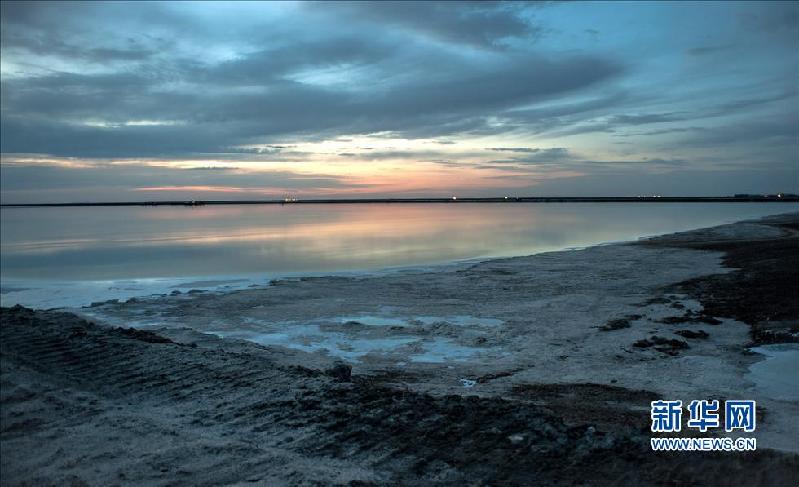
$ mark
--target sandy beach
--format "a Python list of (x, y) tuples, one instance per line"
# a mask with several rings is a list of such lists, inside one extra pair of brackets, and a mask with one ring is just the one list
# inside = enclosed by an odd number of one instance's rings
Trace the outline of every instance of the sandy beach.
[[(795, 381), (799, 331), (799, 214), (795, 213), (637, 241), (427, 269), (347, 277), (302, 277), (229, 292), (194, 291), (96, 304), (84, 308), (43, 311), (18, 307), (2, 309), (2, 485), (163, 485), (278, 484), (306, 485), (531, 484), (540, 483), (602, 485), (639, 484), (790, 485), (799, 475), (799, 400)], [(649, 402), (656, 399), (754, 399), (758, 401), (757, 453), (654, 453), (649, 448)]]

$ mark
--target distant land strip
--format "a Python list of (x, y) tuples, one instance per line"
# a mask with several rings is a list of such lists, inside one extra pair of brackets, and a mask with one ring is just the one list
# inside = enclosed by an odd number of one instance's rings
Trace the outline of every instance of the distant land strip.
[(646, 202), (651, 203), (681, 202), (687, 203), (782, 202), (799, 202), (799, 195), (791, 194), (779, 194), (777, 195), (745, 195), (714, 197), (635, 196), (631, 197), (460, 197), (438, 198), (374, 198), (352, 199), (301, 199), (293, 198), (266, 200), (190, 200), (156, 201), (48, 203), (14, 204), (0, 204), (2, 208), (23, 207), (79, 207), (102, 206), (194, 206), (217, 205), (278, 205), (301, 204), (337, 204), (414, 203), (577, 203), (611, 203), (615, 202), (632, 203)]

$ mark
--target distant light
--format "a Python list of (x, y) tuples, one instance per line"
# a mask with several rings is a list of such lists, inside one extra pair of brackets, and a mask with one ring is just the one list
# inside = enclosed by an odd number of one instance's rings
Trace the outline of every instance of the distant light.
[(504, 199), (507, 200), (508, 198), (508, 196), (505, 196)]
[(452, 200), (457, 200), (457, 198), (458, 197), (454, 196), (453, 195)]

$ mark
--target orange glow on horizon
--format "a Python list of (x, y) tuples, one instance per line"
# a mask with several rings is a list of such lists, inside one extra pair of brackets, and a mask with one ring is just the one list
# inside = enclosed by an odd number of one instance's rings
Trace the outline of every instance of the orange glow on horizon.
[(39, 154), (2, 154), (3, 165), (54, 166), (70, 171), (120, 170), (120, 183), (125, 184), (125, 174), (143, 167), (153, 169), (151, 179), (124, 190), (136, 193), (153, 193), (165, 198), (184, 199), (201, 199), (213, 193), (218, 197), (244, 195), (265, 198), (282, 198), (288, 193), (298, 198), (314, 198), (402, 196), (435, 197), (501, 195), (532, 187), (548, 180), (583, 176), (586, 172), (574, 166), (549, 164), (540, 165), (517, 162), (512, 156), (488, 148), (521, 145), (522, 141), (475, 140), (448, 144), (427, 140), (386, 139), (374, 136), (281, 146), (254, 147), (252, 153), (197, 154), (176, 159), (142, 158), (97, 159), (61, 158)]

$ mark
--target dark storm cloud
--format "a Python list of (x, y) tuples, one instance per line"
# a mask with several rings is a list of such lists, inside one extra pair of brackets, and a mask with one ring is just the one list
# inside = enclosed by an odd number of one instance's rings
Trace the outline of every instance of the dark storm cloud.
[(649, 114), (621, 114), (610, 117), (609, 123), (612, 125), (638, 125), (660, 123), (684, 120), (684, 116), (674, 113), (651, 113)]
[(650, 113), (648, 114), (622, 114), (610, 115), (594, 118), (588, 114), (579, 114), (574, 118), (551, 120), (539, 124), (542, 132), (549, 132), (554, 135), (560, 136), (585, 134), (598, 132), (603, 133), (616, 133), (619, 129), (644, 125), (683, 121), (687, 119), (686, 115), (674, 113)]
[[(795, 85), (780, 93), (770, 96), (763, 97), (745, 98), (738, 99), (722, 104), (715, 110), (711, 111), (707, 116), (721, 116), (738, 113), (744, 113), (748, 108), (756, 107), (774, 102), (783, 101), (797, 105), (797, 91), (798, 87)], [(799, 109), (799, 104), (796, 108)]]
[[(93, 156), (162, 155), (225, 150), (230, 147), (262, 138), (301, 134), (322, 138), (345, 133), (365, 133), (385, 131), (422, 136), (445, 135), (464, 131), (491, 132), (484, 117), (497, 114), (516, 105), (572, 92), (602, 81), (620, 72), (620, 66), (598, 57), (577, 56), (556, 60), (521, 54), (487, 67), (441, 60), (449, 69), (434, 79), (413, 78), (388, 86), (354, 92), (348, 89), (311, 85), (278, 76), (304, 66), (311, 60), (331, 59), (329, 53), (316, 54), (311, 48), (293, 64), (279, 57), (276, 70), (261, 61), (263, 52), (204, 71), (195, 65), (185, 73), (173, 70), (90, 75), (64, 74), (3, 81), (3, 151), (8, 152), (45, 152), (60, 155)], [(208, 84), (191, 91), (175, 92), (163, 88), (169, 83), (192, 82), (198, 79), (223, 81), (226, 89), (210, 95)], [(124, 126), (128, 121), (147, 120), (175, 122), (177, 126)], [(109, 125), (104, 127), (80, 125), (83, 120), (100, 119)], [(324, 48), (340, 51), (335, 45)]]
[(0, 130), (0, 138), (4, 152), (14, 153), (38, 152), (56, 155), (83, 157), (108, 157), (149, 156), (179, 154), (189, 154), (197, 152), (218, 152), (227, 140), (216, 127), (195, 125), (188, 127), (137, 127), (105, 128), (78, 126), (63, 123), (43, 121), (30, 121), (4, 116)]
[(536, 148), (522, 147), (495, 147), (487, 149), (490, 150), (500, 152), (510, 152), (529, 153), (536, 152), (540, 150)]
[(236, 166), (198, 166), (194, 167), (181, 168), (181, 170), (196, 171), (238, 171), (243, 168)]
[(231, 168), (210, 171), (181, 169), (159, 166), (150, 166), (95, 164), (90, 171), (67, 167), (28, 165), (4, 165), (0, 166), (1, 175), (0, 182), (3, 191), (14, 190), (37, 190), (83, 188), (88, 187), (111, 188), (119, 187), (130, 189), (163, 186), (201, 186), (206, 185), (253, 189), (276, 187), (290, 189), (317, 188), (321, 187), (342, 189), (358, 186), (330, 176), (297, 174), (287, 171), (274, 171), (258, 173), (241, 172)]
[[(21, 52), (27, 55), (54, 57), (100, 63), (108, 63), (132, 61), (145, 61), (155, 56), (161, 51), (172, 47), (172, 42), (160, 37), (141, 35), (134, 31), (118, 33), (113, 24), (140, 19), (167, 21), (174, 18), (154, 5), (141, 4), (135, 9), (123, 10), (124, 6), (97, 2), (28, 2), (3, 1), (2, 6), (2, 31), (0, 35), (4, 51), (11, 53)], [(100, 26), (95, 23), (97, 19), (102, 19)]]
[(779, 35), (794, 36), (794, 41), (798, 40), (795, 36), (799, 35), (799, 7), (793, 2), (768, 2), (768, 8), (764, 8), (741, 15), (741, 24), (748, 28), (764, 32), (773, 35)]
[(786, 152), (786, 159), (796, 164), (798, 163), (799, 153), (796, 152), (796, 142), (799, 135), (799, 115), (795, 112), (786, 116), (778, 118), (771, 117), (752, 119), (733, 124), (728, 124), (712, 127), (708, 127), (683, 141), (685, 144), (698, 147), (705, 147), (724, 146), (742, 144), (751, 144), (764, 141), (782, 146)]
[(490, 161), (494, 163), (537, 164), (544, 164), (559, 163), (578, 160), (575, 156), (571, 154), (567, 148), (559, 148), (494, 148), (488, 149), (493, 151), (519, 153), (520, 155), (507, 159)]
[(575, 153), (566, 148), (560, 147), (556, 148), (493, 148), (489, 150), (518, 153), (519, 155), (504, 159), (490, 161), (490, 163), (479, 167), (496, 169), (504, 166), (515, 167), (520, 170), (525, 166), (533, 166), (541, 168), (548, 166), (569, 167), (573, 168), (580, 167), (608, 165), (633, 165), (637, 164), (660, 165), (666, 165), (685, 164), (687, 160), (675, 158), (650, 158), (618, 160), (607, 160), (591, 159)]
[(588, 100), (575, 102), (569, 101), (553, 104), (548, 103), (541, 106), (513, 110), (502, 114), (509, 125), (525, 127), (534, 133), (544, 133), (570, 127), (575, 127), (580, 123), (596, 117), (603, 116), (618, 110), (620, 106), (624, 106), (636, 102), (629, 93), (622, 91), (611, 93), (602, 93)]
[(542, 34), (542, 29), (522, 17), (518, 7), (511, 4), (496, 2), (456, 2), (387, 1), (378, 3), (356, 2), (344, 2), (332, 4), (332, 9), (339, 15), (368, 22), (401, 27), (447, 41), (461, 42), (483, 47), (497, 47), (502, 40), (510, 38), (534, 38)]
[(129, 41), (130, 46), (119, 48), (88, 48), (66, 42), (49, 32), (44, 33), (23, 31), (3, 35), (3, 44), (38, 55), (56, 55), (76, 59), (81, 59), (99, 63), (118, 61), (143, 61), (157, 53), (156, 49), (146, 48), (133, 40)]
[(308, 68), (338, 66), (351, 64), (366, 65), (375, 63), (388, 58), (398, 46), (378, 39), (370, 42), (356, 36), (347, 36), (332, 39), (301, 41), (286, 45), (260, 50), (234, 60), (226, 61), (212, 67), (200, 65), (187, 66), (187, 75), (196, 76), (195, 81), (226, 85), (262, 86), (280, 80), (286, 75)]
[(681, 159), (646, 158), (639, 160), (586, 160), (581, 162), (585, 164), (600, 165), (628, 165), (633, 164), (656, 165), (675, 165), (684, 164), (688, 161)]
[(517, 159), (518, 161), (526, 163), (551, 162), (563, 161), (573, 158), (567, 148), (549, 148), (547, 149), (539, 149), (522, 157)]

